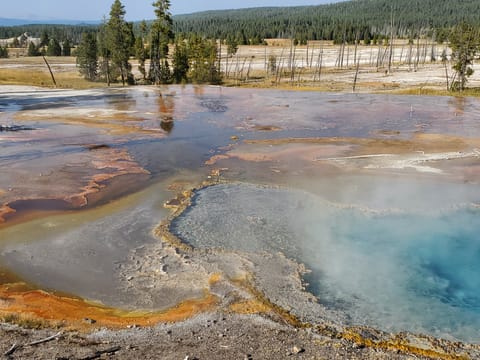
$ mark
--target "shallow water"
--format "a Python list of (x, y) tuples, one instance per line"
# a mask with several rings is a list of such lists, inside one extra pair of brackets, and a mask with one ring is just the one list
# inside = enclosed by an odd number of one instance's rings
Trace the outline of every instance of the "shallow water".
[[(136, 293), (123, 291), (117, 273), (135, 249), (159, 240), (152, 235), (153, 228), (169, 214), (161, 205), (175, 194), (167, 188), (174, 179), (193, 185), (205, 180), (210, 171), (221, 167), (222, 179), (235, 184), (214, 186), (198, 192), (193, 206), (172, 224), (172, 230), (193, 246), (205, 248), (217, 247), (247, 252), (281, 252), (305, 264), (313, 271), (306, 280), (323, 305), (346, 314), (350, 324), (368, 324), (392, 331), (408, 330), (478, 342), (480, 326), (479, 240), (480, 164), (478, 160), (480, 101), (468, 98), (425, 97), (343, 94), (175, 86), (166, 88), (144, 87), (80, 91), (60, 91), (13, 88), (0, 94), (0, 123), (12, 123), (34, 127), (33, 131), (0, 134), (0, 167), (9, 170), (0, 172), (0, 222), (4, 204), (18, 211), (4, 216), (7, 221), (0, 227), (0, 266), (43, 288), (69, 292), (111, 305), (128, 307)], [(242, 140), (271, 140), (289, 138), (328, 139), (333, 143), (298, 142), (251, 144)], [(395, 165), (388, 164), (393, 158), (355, 158), (372, 150), (396, 154)], [(424, 144), (441, 149), (432, 159), (417, 157), (425, 152)], [(204, 163), (215, 155), (226, 156), (211, 166)], [(374, 139), (378, 142), (370, 148), (358, 139)], [(399, 149), (398, 140), (412, 142)], [(423, 134), (434, 134), (433, 138), (416, 139)], [(91, 191), (82, 203), (84, 189)], [(463, 137), (453, 140), (442, 135)], [(33, 213), (23, 219), (20, 213)], [(155, 301), (144, 306), (155, 308)], [(408, 166), (397, 166), (403, 160)]]
[(211, 186), (198, 192), (191, 207), (172, 223), (172, 231), (192, 246), (200, 248), (217, 248), (246, 252), (282, 252), (304, 264), (313, 272), (306, 277), (312, 292), (318, 296), (320, 302), (329, 308), (346, 312), (350, 325), (370, 325), (389, 331), (406, 330), (477, 342), (480, 325), (480, 265), (479, 210), (472, 208), (431, 212), (384, 212), (380, 214), (363, 209), (343, 207), (303, 191), (242, 184)]

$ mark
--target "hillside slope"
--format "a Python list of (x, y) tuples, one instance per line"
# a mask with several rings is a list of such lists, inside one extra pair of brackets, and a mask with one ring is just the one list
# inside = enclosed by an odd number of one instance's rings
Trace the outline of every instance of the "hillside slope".
[(199, 33), (207, 37), (224, 38), (235, 36), (241, 43), (246, 41), (255, 42), (265, 38), (294, 37), (300, 40), (311, 40), (324, 39), (331, 40), (342, 38), (346, 32), (348, 39), (353, 40), (358, 34), (361, 39), (387, 33), (393, 16), (396, 31), (399, 35), (406, 36), (421, 29), (440, 28), (449, 27), (463, 21), (480, 24), (480, 0), (353, 0), (326, 5), (294, 7), (277, 7), (214, 11), (203, 12), (186, 15), (174, 16), (175, 31), (183, 33)]

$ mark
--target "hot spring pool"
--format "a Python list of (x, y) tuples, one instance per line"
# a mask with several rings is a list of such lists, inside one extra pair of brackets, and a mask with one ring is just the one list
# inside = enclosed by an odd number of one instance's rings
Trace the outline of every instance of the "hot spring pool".
[(460, 206), (444, 210), (420, 211), (378, 211), (329, 203), (322, 198), (303, 191), (243, 184), (229, 184), (209, 187), (199, 191), (194, 198), (192, 206), (172, 223), (172, 231), (184, 241), (198, 248), (218, 248), (246, 252), (282, 252), (304, 264), (312, 271), (306, 279), (310, 289), (325, 307), (346, 313), (349, 325), (370, 325), (388, 331), (407, 331), (431, 334), (435, 336), (479, 343), (480, 319), (480, 261), (479, 209), (471, 206)]

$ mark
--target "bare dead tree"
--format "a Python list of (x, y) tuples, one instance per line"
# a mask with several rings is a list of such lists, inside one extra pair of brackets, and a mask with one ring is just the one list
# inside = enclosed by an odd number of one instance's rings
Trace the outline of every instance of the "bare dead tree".
[(51, 76), (52, 81), (55, 87), (57, 87), (57, 85), (54, 75), (48, 62), (45, 57), (46, 56), (42, 56), (45, 63), (48, 69)]
[(315, 47), (316, 46), (312, 45), (312, 48), (310, 60), (310, 68), (313, 67), (313, 61), (314, 57)]
[(316, 69), (314, 73), (314, 78), (313, 80), (315, 83), (317, 75), (318, 72), (318, 81), (320, 81), (321, 77), (322, 66), (323, 58), (323, 44), (321, 44), (317, 60), (317, 65)]
[(393, 7), (393, 3), (391, 6), (391, 15), (390, 34), (390, 47), (388, 65), (388, 71), (389, 75), (391, 73), (391, 69), (393, 52), (394, 32), (394, 24)]
[(355, 40), (354, 57), (354, 65), (357, 61), (357, 52), (359, 41), (359, 31), (356, 32)]
[(264, 55), (265, 59), (264, 66), (266, 77), (268, 74), (268, 67), (267, 50), (267, 45), (265, 45), (264, 50)]
[(238, 84), (238, 80), (239, 64), (239, 55), (237, 51), (236, 58), (235, 74), (234, 77), (237, 84)]
[(409, 39), (409, 44), (408, 57), (408, 61), (409, 71), (411, 71), (412, 60), (413, 50), (413, 41), (410, 41)]
[(255, 56), (251, 56), (247, 71), (245, 79), (245, 81), (248, 81), (249, 79), (251, 68), (254, 57)]
[(309, 45), (307, 41), (306, 50), (306, 65), (308, 69), (309, 66)]
[(356, 88), (356, 85), (358, 77), (359, 70), (360, 64), (360, 56), (359, 58), (356, 65), (356, 70), (354, 78), (352, 91), (355, 92)]
[(289, 60), (289, 64), (288, 64), (290, 72), (292, 71), (292, 66), (293, 60), (292, 62), (293, 56), (293, 46), (294, 48), (293, 42), (294, 42), (293, 38), (291, 38), (290, 43), (290, 49)]
[(293, 51), (290, 73), (291, 71), (291, 80), (292, 84), (294, 82), (296, 66), (295, 61), (296, 63), (296, 46), (293, 47)]
[(240, 80), (244, 78), (243, 77), (245, 66), (246, 63), (248, 58), (246, 57), (245, 57), (240, 70), (239, 76)]
[(444, 49), (441, 56), (442, 63), (444, 64), (446, 80), (446, 86), (448, 92), (450, 90), (449, 77), (447, 64), (448, 60), (447, 54), (447, 50), (445, 47)]
[(414, 70), (416, 71), (418, 70), (418, 66), (420, 61), (420, 35), (418, 35), (417, 38), (417, 43), (416, 56), (416, 60), (414, 66)]

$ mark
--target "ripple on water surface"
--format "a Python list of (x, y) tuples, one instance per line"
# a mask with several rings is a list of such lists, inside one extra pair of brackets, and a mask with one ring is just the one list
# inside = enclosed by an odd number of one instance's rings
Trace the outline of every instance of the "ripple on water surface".
[(390, 331), (404, 330), (427, 333), (437, 336), (477, 342), (480, 325), (480, 246), (478, 219), (479, 209), (465, 208), (428, 214), (388, 212), (381, 214), (333, 205), (320, 198), (302, 191), (241, 184), (212, 186), (199, 191), (193, 199), (193, 205), (172, 223), (172, 231), (186, 242), (198, 248), (221, 248), (247, 252), (266, 251), (281, 251), (307, 265), (312, 271), (308, 278), (310, 288), (326, 307), (345, 312), (352, 324), (371, 325)]

